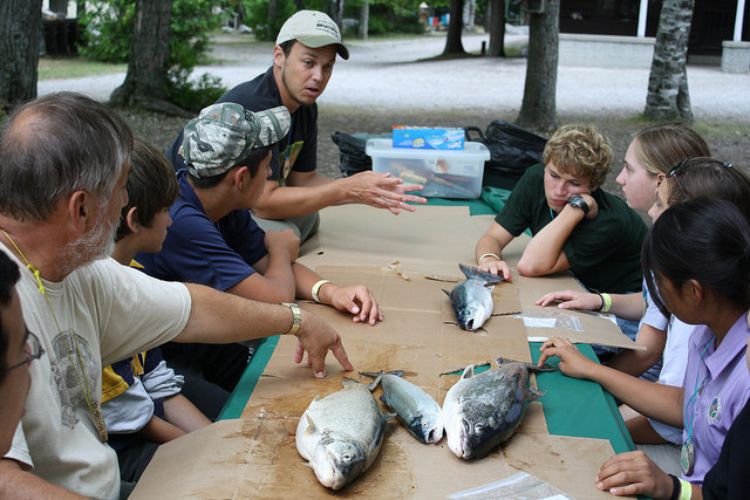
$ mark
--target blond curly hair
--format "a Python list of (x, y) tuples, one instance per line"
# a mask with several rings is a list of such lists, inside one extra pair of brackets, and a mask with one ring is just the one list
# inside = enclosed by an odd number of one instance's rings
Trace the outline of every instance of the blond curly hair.
[(612, 150), (606, 138), (594, 127), (588, 125), (573, 124), (560, 127), (549, 139), (544, 149), (543, 158), (545, 164), (553, 163), (555, 167), (564, 173), (589, 180), (592, 190), (596, 189), (603, 184), (609, 171), (613, 156)]

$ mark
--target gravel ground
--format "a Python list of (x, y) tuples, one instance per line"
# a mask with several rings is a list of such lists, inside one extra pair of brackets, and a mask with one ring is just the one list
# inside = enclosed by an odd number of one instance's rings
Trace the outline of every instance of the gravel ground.
[[(318, 169), (325, 175), (340, 176), (338, 147), (329, 139), (334, 131), (378, 133), (388, 132), (393, 124), (447, 126), (477, 126), (483, 129), (494, 119), (515, 120), (523, 94), (525, 58), (495, 59), (475, 57), (456, 60), (436, 60), (444, 45), (444, 37), (422, 37), (350, 42), (350, 61), (338, 61), (333, 77), (319, 103)], [(615, 162), (604, 188), (616, 194), (622, 193), (614, 182), (632, 134), (646, 124), (638, 118), (645, 102), (649, 70), (560, 67), (558, 71), (557, 109), (560, 123), (584, 122), (596, 125), (609, 137), (615, 152)], [(707, 140), (715, 156), (745, 166), (750, 166), (750, 99), (747, 93), (750, 76), (724, 74), (716, 67), (689, 66), (688, 73), (692, 105), (696, 120), (695, 127)], [(248, 37), (230, 35), (215, 37), (211, 55), (216, 64), (198, 68), (197, 73), (209, 72), (222, 77), (225, 85), (231, 87), (264, 71), (271, 63), (272, 44), (254, 42)], [(138, 134), (158, 147), (166, 147), (184, 124), (183, 119), (130, 110), (120, 110)], [(104, 101), (125, 76), (121, 74), (86, 79), (42, 81), (39, 85), (40, 94), (66, 89), (81, 91)], [(463, 39), (466, 50), (477, 52), (485, 35), (466, 35)], [(525, 43), (524, 35), (510, 35), (506, 44), (516, 47)]]

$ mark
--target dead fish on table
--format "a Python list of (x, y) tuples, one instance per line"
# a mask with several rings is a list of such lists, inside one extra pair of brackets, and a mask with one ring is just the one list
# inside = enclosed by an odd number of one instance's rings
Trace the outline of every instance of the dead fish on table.
[(449, 449), (459, 458), (468, 459), (482, 458), (504, 441), (510, 438), (520, 424), (529, 402), (539, 398), (541, 394), (529, 386), (529, 371), (552, 371), (556, 368), (540, 367), (528, 363), (510, 362), (498, 357), (498, 369), (475, 374), (473, 365), (467, 366), (458, 382), (450, 388), (444, 399), (442, 416)]
[(395, 413), (406, 428), (416, 439), (426, 444), (437, 444), (443, 437), (443, 427), (441, 417), (441, 409), (437, 402), (420, 387), (402, 378), (405, 372), (399, 370), (387, 372), (361, 372), (362, 375), (376, 378), (374, 385), (381, 384), (383, 389), (382, 401)]
[(317, 397), (312, 401), (300, 419), (296, 432), (296, 442), (297, 450), (303, 458), (307, 459), (320, 483), (325, 486), (334, 490), (339, 490), (369, 468), (379, 453), (386, 423), (393, 415), (383, 415), (371, 393), (373, 387), (345, 377), (342, 381), (344, 388), (321, 399)]
[(460, 269), (467, 279), (456, 286), (450, 292), (443, 290), (450, 298), (458, 325), (465, 330), (474, 331), (480, 328), (492, 314), (494, 306), (492, 298), (492, 291), (495, 285), (503, 281), (503, 277), (479, 270), (477, 267), (459, 264)]

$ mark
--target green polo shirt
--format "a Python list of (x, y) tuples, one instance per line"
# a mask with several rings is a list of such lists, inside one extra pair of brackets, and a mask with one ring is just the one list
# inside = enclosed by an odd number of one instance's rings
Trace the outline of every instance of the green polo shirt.
[[(570, 264), (570, 270), (588, 289), (614, 293), (627, 293), (641, 290), (642, 276), (640, 261), (640, 250), (648, 228), (641, 219), (622, 199), (598, 189), (591, 194), (598, 204), (598, 216), (593, 219), (584, 218), (573, 231), (564, 246), (564, 252)], [(528, 168), (514, 189), (504, 208), (496, 217), (495, 221), (515, 237), (529, 228), (534, 236), (552, 220), (553, 213), (547, 204), (544, 191), (544, 166), (540, 164)]]

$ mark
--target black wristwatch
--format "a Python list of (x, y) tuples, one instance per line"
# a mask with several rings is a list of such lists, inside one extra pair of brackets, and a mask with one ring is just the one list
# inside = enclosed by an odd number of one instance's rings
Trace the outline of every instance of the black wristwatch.
[(589, 207), (587, 203), (584, 198), (580, 195), (576, 194), (567, 199), (567, 203), (573, 207), (581, 209), (585, 215), (589, 212)]

